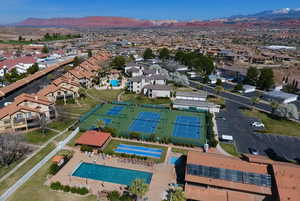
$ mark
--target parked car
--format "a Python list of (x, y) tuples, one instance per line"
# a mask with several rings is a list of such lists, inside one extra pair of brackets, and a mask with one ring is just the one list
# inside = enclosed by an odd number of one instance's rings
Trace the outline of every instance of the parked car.
[(259, 122), (253, 122), (251, 125), (254, 127), (260, 128), (264, 128), (265, 127), (263, 123)]
[(250, 154), (257, 155), (260, 153), (254, 148), (249, 148), (249, 150)]

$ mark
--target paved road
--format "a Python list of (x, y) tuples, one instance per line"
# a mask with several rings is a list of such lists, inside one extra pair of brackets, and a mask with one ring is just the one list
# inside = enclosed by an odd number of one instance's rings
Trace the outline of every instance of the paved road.
[(0, 201), (5, 201), (9, 197), (20, 187), (27, 181), (28, 181), (31, 176), (32, 176), (44, 165), (62, 149), (79, 131), (79, 128), (76, 128), (66, 139), (60, 142), (59, 143), (57, 147), (46, 156), (30, 170), (24, 175), (13, 185), (5, 192), (0, 196)]
[(300, 154), (299, 150), (300, 144), (300, 137), (294, 137), (284, 136), (269, 134), (265, 134), (255, 133), (254, 128), (250, 124), (250, 122), (257, 121), (257, 119), (248, 117), (242, 114), (240, 110), (243, 106), (236, 103), (226, 100), (226, 109), (220, 111), (220, 113), (216, 115), (216, 118), (219, 136), (223, 135), (221, 134), (233, 136), (237, 150), (242, 153), (249, 153), (249, 148), (254, 148), (258, 150), (260, 155), (264, 155), (277, 160), (294, 160), (300, 163)]
[[(205, 85), (195, 81), (190, 81), (190, 86), (194, 88), (198, 88), (198, 89), (206, 91), (209, 93), (213, 94), (218, 95), (228, 100), (230, 100), (234, 102), (243, 104), (245, 106), (252, 107), (252, 103), (250, 98), (249, 100), (249, 97), (241, 96), (243, 95), (238, 95), (231, 93), (225, 91), (218, 94), (217, 93), (212, 86)], [(260, 110), (263, 111), (271, 113), (272, 109), (272, 108), (269, 104), (260, 102), (260, 103), (255, 104), (255, 107)], [(249, 95), (250, 97), (252, 96), (250, 95)], [(198, 85), (200, 84), (201, 86)]]

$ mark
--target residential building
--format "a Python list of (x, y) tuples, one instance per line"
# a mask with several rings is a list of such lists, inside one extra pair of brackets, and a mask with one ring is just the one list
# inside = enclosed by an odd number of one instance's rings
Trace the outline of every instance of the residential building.
[(295, 201), (299, 199), (300, 195), (300, 169), (297, 165), (286, 163), (273, 161), (262, 156), (254, 156), (245, 154), (242, 159), (238, 158), (230, 157), (221, 154), (213, 153), (206, 153), (191, 151), (187, 154), (187, 159), (185, 173), (185, 195), (189, 201), (209, 201), (213, 200), (224, 201)]
[(288, 93), (277, 90), (272, 90), (274, 91), (266, 92), (265, 92), (263, 96), (269, 101), (273, 101), (286, 104), (297, 101), (298, 97), (298, 95)]
[(170, 87), (167, 85), (153, 85), (152, 84), (144, 86), (143, 90), (143, 94), (148, 97), (151, 98), (170, 98), (171, 96), (171, 87)]

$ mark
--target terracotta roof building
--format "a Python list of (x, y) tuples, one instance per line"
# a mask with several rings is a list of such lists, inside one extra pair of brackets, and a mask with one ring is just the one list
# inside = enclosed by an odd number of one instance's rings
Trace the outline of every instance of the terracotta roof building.
[(107, 143), (111, 140), (111, 135), (110, 133), (94, 131), (95, 130), (89, 130), (91, 131), (87, 131), (83, 134), (76, 140), (76, 144), (79, 145), (86, 145), (95, 147), (103, 149)]
[(187, 156), (185, 180), (185, 194), (188, 200), (197, 201), (281, 201), (295, 201), (300, 199), (300, 167), (292, 164), (273, 161), (262, 156), (257, 156), (243, 155), (244, 160), (237, 158), (230, 157), (214, 153), (205, 153), (190, 151)]

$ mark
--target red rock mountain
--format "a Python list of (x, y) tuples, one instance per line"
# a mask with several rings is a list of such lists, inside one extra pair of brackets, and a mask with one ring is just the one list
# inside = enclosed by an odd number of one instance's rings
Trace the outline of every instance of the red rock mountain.
[(240, 28), (259, 27), (299, 27), (300, 23), (300, 19), (276, 20), (262, 20), (256, 19), (241, 21), (229, 21), (228, 19), (224, 20), (200, 21), (191, 21), (187, 22), (183, 21), (179, 22), (170, 20), (169, 21), (163, 20), (159, 21), (141, 20), (129, 18), (119, 17), (115, 17), (93, 16), (95, 17), (71, 18), (55, 18), (45, 19), (33, 18), (29, 18), (21, 22), (13, 25), (18, 26), (43, 27), (68, 27), (91, 28), (112, 28), (116, 27), (120, 28), (139, 27), (199, 27), (220, 27), (227, 26)]
[(152, 26), (154, 25), (150, 21), (146, 21), (128, 18), (118, 17), (108, 17), (96, 16), (94, 17), (72, 18), (57, 18), (45, 19), (33, 18), (29, 18), (21, 22), (16, 24), (18, 26), (60, 26), (65, 27), (63, 26), (70, 27), (147, 27)]

